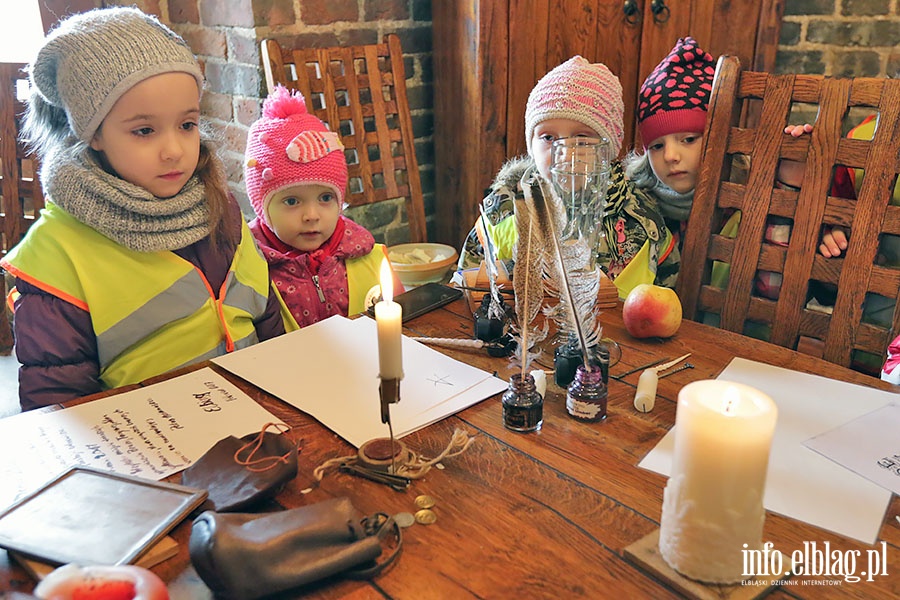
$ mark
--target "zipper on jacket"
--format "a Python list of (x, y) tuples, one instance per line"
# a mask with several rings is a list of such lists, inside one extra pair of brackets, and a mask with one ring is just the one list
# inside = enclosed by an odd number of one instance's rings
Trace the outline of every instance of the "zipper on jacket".
[(320, 302), (325, 303), (326, 299), (324, 294), (320, 286), (319, 281), (319, 275), (313, 275), (312, 280), (316, 288)]

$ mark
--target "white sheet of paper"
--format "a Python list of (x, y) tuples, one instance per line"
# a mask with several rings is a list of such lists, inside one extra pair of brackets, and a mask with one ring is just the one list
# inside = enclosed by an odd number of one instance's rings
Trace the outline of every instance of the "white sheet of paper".
[[(778, 419), (771, 449), (764, 501), (765, 509), (874, 545), (891, 497), (890, 492), (803, 446), (803, 442), (890, 403), (897, 398), (893, 393), (790, 370), (736, 357), (717, 378), (743, 383), (769, 395), (778, 407)], [(675, 431), (674, 427), (638, 465), (666, 476), (670, 475)]]
[(804, 442), (805, 446), (815, 451), (888, 490), (900, 495), (900, 403), (895, 402), (864, 415), (832, 430), (816, 436)]
[(159, 481), (189, 466), (221, 439), (232, 435), (238, 437), (261, 430), (266, 423), (280, 421), (237, 387), (208, 367), (167, 381), (54, 412), (26, 412), (0, 420), (0, 510), (72, 466), (81, 465)]
[[(357, 448), (373, 438), (389, 436), (388, 425), (381, 423), (379, 390), (376, 322), (369, 318), (348, 319), (340, 316), (334, 316), (307, 327), (215, 359), (215, 363), (312, 416)], [(479, 402), (506, 389), (508, 384), (486, 372), (458, 361), (403, 336), (402, 347), (404, 377), (400, 387), (400, 401), (389, 408), (395, 436), (399, 438)]]

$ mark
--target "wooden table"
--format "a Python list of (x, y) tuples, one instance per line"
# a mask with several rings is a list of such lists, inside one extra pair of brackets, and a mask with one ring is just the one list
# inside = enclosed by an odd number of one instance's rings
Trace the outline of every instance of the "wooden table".
[[(624, 549), (658, 528), (665, 477), (636, 466), (674, 424), (676, 393), (689, 381), (716, 377), (734, 356), (885, 389), (894, 389), (883, 382), (803, 354), (693, 322), (685, 322), (672, 340), (635, 340), (624, 331), (619, 308), (604, 312), (605, 333), (623, 347), (622, 361), (611, 369), (613, 376), (658, 357), (673, 357), (692, 352), (690, 360), (696, 367), (660, 380), (657, 405), (649, 415), (636, 412), (631, 405), (639, 372), (609, 384), (609, 418), (602, 423), (584, 424), (566, 415), (564, 390), (549, 384), (542, 429), (535, 433), (516, 433), (503, 428), (499, 397), (492, 398), (404, 438), (409, 447), (431, 457), (444, 448), (456, 427), (477, 435), (477, 441), (462, 455), (445, 461), (443, 470), (434, 469), (404, 492), (344, 474), (330, 473), (314, 491), (304, 496), (298, 492), (311, 484), (313, 468), (329, 458), (353, 453), (353, 448), (314, 420), (232, 375), (224, 374), (293, 428), (303, 441), (299, 476), (277, 498), (280, 505), (290, 508), (346, 494), (362, 512), (415, 512), (414, 498), (421, 493), (436, 498), (437, 523), (405, 528), (403, 551), (394, 567), (371, 582), (338, 580), (307, 590), (304, 597), (321, 598), (605, 598), (680, 598), (677, 590), (625, 559)], [(845, 583), (839, 586), (798, 584), (776, 588), (774, 598), (900, 598), (900, 500), (894, 496), (878, 538), (887, 542), (888, 575), (873, 582)], [(806, 541), (829, 542), (832, 549), (865, 551), (870, 547), (792, 519), (768, 513), (764, 536), (787, 556)], [(184, 523), (173, 534), (180, 544), (180, 554), (153, 569), (169, 582), (174, 599), (210, 596), (190, 566), (187, 545), (191, 525)], [(466, 304), (460, 301), (407, 323), (407, 335), (471, 338), (472, 320)], [(444, 350), (448, 355), (509, 379), (509, 360), (488, 357), (482, 350)], [(1, 589), (28, 592), (35, 583), (0, 550)], [(552, 369), (552, 355), (541, 360)]]

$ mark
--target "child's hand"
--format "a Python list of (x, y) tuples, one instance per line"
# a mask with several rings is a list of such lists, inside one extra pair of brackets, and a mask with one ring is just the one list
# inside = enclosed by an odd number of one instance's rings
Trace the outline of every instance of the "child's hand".
[(844, 249), (846, 250), (848, 243), (847, 237), (843, 228), (839, 227), (834, 227), (824, 233), (819, 249), (820, 253), (824, 256), (829, 258), (834, 257), (839, 257)]
[(784, 133), (788, 134), (794, 137), (799, 137), (806, 133), (811, 133), (813, 129), (812, 125), (807, 123), (802, 125), (789, 125), (784, 128)]
[[(782, 159), (779, 164), (777, 178), (778, 181), (791, 187), (795, 188), (799, 188), (802, 181), (805, 170), (805, 162), (799, 162), (791, 160)], [(784, 133), (797, 137), (812, 132), (813, 126), (809, 123), (802, 125), (789, 125), (785, 127)]]
[(777, 177), (777, 181), (787, 186), (794, 188), (799, 188), (802, 182), (806, 167), (805, 162), (799, 162), (791, 160), (783, 159), (779, 163)]

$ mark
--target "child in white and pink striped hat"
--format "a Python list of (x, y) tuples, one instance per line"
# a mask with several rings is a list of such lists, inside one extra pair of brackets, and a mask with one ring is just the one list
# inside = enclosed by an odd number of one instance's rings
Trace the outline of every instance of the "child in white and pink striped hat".
[[(272, 279), (297, 323), (302, 327), (336, 314), (349, 316), (366, 310), (365, 300), (371, 288), (379, 284), (381, 262), (387, 255), (384, 245), (376, 244), (371, 232), (342, 215), (345, 191), (348, 183), (348, 168), (339, 136), (308, 111), (302, 94), (278, 86), (264, 102), (262, 117), (252, 125), (247, 140), (244, 179), (250, 201), (257, 216), (249, 225), (269, 266)], [(402, 292), (403, 286), (395, 275), (393, 288)]]
[[(593, 63), (581, 56), (574, 56), (551, 70), (539, 80), (530, 93), (525, 111), (525, 133), (528, 156), (510, 159), (500, 170), (488, 194), (482, 202), (486, 218), (486, 227), (479, 224), (470, 233), (461, 252), (460, 269), (476, 268), (484, 256), (481, 241), (486, 231), (495, 243), (498, 259), (510, 261), (518, 236), (513, 215), (514, 198), (523, 196), (519, 180), (536, 170), (549, 183), (552, 143), (558, 139), (578, 137), (599, 137), (608, 139), (611, 158), (615, 159), (621, 151), (624, 133), (623, 120), (624, 106), (620, 81), (603, 63)], [(680, 253), (655, 204), (629, 182), (619, 161), (614, 159), (610, 166), (609, 181), (602, 227), (606, 234), (597, 249), (598, 263), (616, 285), (620, 297), (625, 298), (630, 290), (642, 282), (673, 287), (680, 262)]]

